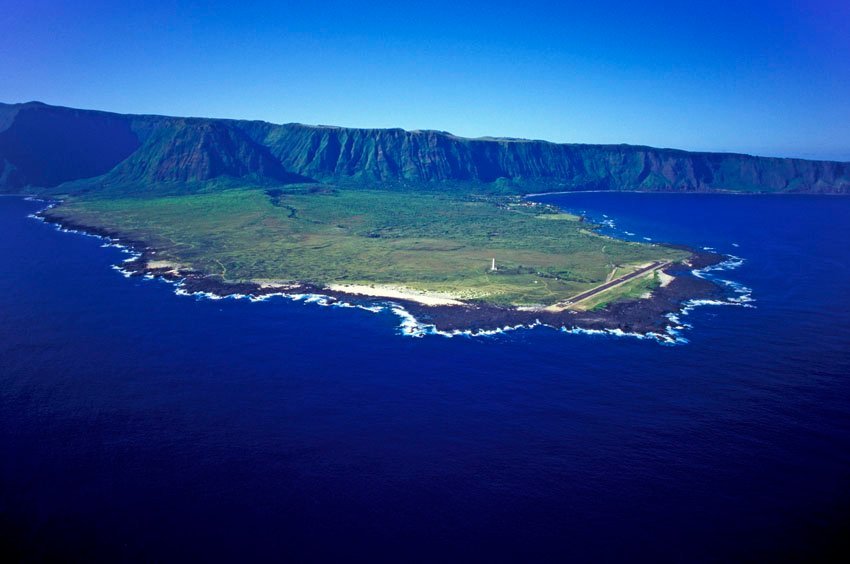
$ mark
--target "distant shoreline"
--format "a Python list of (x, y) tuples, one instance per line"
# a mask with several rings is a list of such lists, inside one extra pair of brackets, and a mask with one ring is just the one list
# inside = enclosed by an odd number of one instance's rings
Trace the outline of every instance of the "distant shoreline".
[(687, 195), (691, 196), (696, 195), (702, 196), (715, 195), (754, 196), (802, 197), (818, 197), (822, 196), (833, 197), (850, 197), (850, 193), (808, 192), (745, 192), (730, 190), (722, 190), (718, 189), (703, 191), (665, 191), (643, 190), (622, 190), (613, 189), (609, 190), (570, 190), (536, 193), (521, 194), (520, 198), (525, 199), (555, 195), (580, 194), (600, 193), (615, 194), (630, 194)]

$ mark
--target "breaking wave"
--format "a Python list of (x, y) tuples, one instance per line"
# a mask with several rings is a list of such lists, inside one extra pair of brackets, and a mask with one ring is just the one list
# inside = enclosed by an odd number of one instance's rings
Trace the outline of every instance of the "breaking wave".
[(752, 289), (741, 283), (718, 276), (714, 273), (734, 270), (740, 268), (745, 262), (744, 258), (733, 255), (726, 255), (726, 260), (714, 265), (690, 271), (694, 276), (711, 281), (730, 291), (731, 295), (722, 300), (713, 300), (697, 299), (686, 302), (682, 312), (686, 314), (695, 307), (706, 305), (729, 305), (752, 308), (755, 301)]

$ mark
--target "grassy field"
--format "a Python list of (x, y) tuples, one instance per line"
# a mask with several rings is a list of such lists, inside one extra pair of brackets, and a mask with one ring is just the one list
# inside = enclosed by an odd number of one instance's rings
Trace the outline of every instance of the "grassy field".
[[(149, 198), (73, 199), (50, 211), (53, 217), (116, 231), (131, 239), (145, 241), (160, 251), (158, 256), (230, 281), (307, 282), (323, 285), (334, 283), (395, 285), (422, 291), (448, 293), (460, 298), (515, 305), (549, 305), (604, 282), (615, 265), (619, 275), (653, 260), (681, 260), (687, 253), (663, 247), (619, 241), (597, 235), (575, 216), (553, 212), (545, 207), (484, 197), (460, 197), (445, 193), (403, 193), (379, 191), (294, 188), (287, 190), (237, 189), (183, 196)], [(496, 258), (497, 271), (490, 271), (491, 259)]]

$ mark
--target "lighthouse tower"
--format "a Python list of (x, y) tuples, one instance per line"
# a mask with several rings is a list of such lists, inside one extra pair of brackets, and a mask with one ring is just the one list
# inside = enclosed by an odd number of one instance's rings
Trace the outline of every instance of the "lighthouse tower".
[(496, 271), (497, 270), (495, 260), (495, 258), (492, 258), (491, 269), (489, 270), (494, 271)]

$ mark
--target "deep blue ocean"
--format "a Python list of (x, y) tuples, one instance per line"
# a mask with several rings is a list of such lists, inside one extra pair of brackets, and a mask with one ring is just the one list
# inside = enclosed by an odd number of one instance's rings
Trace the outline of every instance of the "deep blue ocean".
[(288, 301), (207, 300), (175, 295), (171, 284), (123, 277), (110, 267), (128, 256), (92, 237), (64, 233), (26, 216), (44, 205), (18, 198), (0, 198), (0, 548), (36, 559), (56, 556), (95, 560), (205, 560), (464, 561), (611, 560), (702, 561), (819, 555), (845, 541), (850, 524), (850, 198), (803, 196), (660, 195), (587, 193), (541, 198), (612, 224), (607, 229), (628, 237), (709, 247), (743, 258), (741, 267), (717, 274), (750, 290), (753, 307), (705, 306), (685, 315), (687, 344), (671, 345), (628, 337), (566, 334), (541, 327), (488, 337), (401, 337), (396, 315)]

